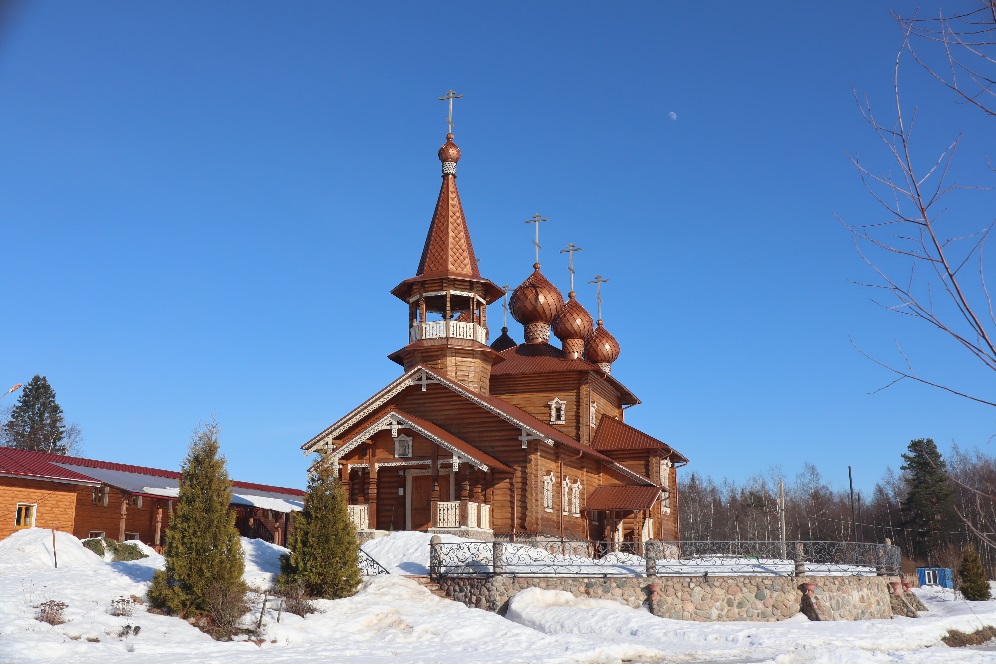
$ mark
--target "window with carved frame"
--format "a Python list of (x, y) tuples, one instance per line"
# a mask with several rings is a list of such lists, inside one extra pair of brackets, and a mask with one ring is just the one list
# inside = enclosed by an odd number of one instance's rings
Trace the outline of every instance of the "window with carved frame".
[(543, 501), (544, 511), (551, 512), (553, 511), (554, 503), (554, 488), (555, 478), (552, 472), (543, 477)]
[(590, 406), (590, 426), (594, 428), (597, 424), (597, 402), (593, 401)]
[(660, 464), (660, 481), (663, 492), (663, 496), (661, 505), (662, 513), (670, 513), (671, 509), (670, 473), (672, 466), (671, 460), (662, 457)]
[(412, 457), (412, 437), (404, 435), (400, 435), (394, 438), (395, 448), (395, 457), (402, 458), (408, 458)]
[(561, 504), (562, 512), (566, 516), (569, 512), (569, 493), (571, 484), (569, 479), (566, 475), (562, 482)]
[(555, 398), (548, 403), (550, 410), (550, 424), (566, 424), (566, 401), (562, 400), (559, 398)]
[(579, 517), (581, 512), (580, 508), (581, 506), (581, 493), (582, 485), (580, 480), (576, 480), (575, 482), (571, 487), (571, 512), (574, 517)]

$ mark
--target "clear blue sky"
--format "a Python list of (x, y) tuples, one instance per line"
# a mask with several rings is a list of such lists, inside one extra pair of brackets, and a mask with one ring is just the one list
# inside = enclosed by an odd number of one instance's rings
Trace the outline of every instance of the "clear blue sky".
[[(853, 464), (857, 487), (870, 488), (915, 437), (987, 448), (996, 428), (995, 411), (910, 383), (870, 395), (892, 377), (854, 351), (848, 337), (891, 362), (898, 339), (923, 373), (991, 394), (992, 381), (941, 337), (875, 306), (851, 280), (871, 279), (834, 212), (854, 222), (882, 219), (847, 158), (853, 152), (885, 169), (890, 164), (854, 105), (852, 84), (886, 116), (891, 102), (892, 63), (901, 38), (885, 3), (849, 0), (833, 3), (631, 3), (31, 2), (10, 15), (0, 40), (0, 273), (2, 280), (0, 380), (5, 386), (47, 374), (69, 421), (80, 423), (88, 457), (177, 469), (196, 424), (217, 415), (232, 477), (303, 488), (307, 461), (298, 446), (401, 373), (385, 356), (405, 344), (407, 310), (388, 290), (415, 272), (440, 182), (436, 150), (445, 137), (445, 104), (435, 99), (451, 88), (465, 95), (455, 109), (460, 191), (483, 274), (498, 284), (521, 282), (532, 270), (532, 228), (521, 222), (538, 211), (551, 220), (542, 230), (544, 272), (567, 292), (566, 256), (555, 251), (574, 241), (581, 301), (594, 312), (593, 275), (606, 275), (604, 319), (623, 347), (612, 372), (644, 401), (627, 412), (628, 421), (676, 447), (693, 461), (685, 471), (740, 480), (778, 464), (792, 477), (809, 460), (840, 488)], [(991, 122), (954, 104), (910, 68), (907, 94), (923, 108), (920, 133), (925, 159), (962, 131), (964, 183), (988, 177), (979, 164), (993, 138)]]

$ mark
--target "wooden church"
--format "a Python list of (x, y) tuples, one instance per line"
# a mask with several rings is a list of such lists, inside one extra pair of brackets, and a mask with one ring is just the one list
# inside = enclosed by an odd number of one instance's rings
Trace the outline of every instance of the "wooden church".
[[(579, 304), (572, 286), (567, 301), (540, 270), (538, 251), (532, 274), (512, 292), (507, 305), (514, 319), (524, 326), (524, 342), (516, 345), (505, 327), (490, 346), (487, 307), (502, 298), (506, 292), (481, 275), (455, 181), (461, 153), (449, 132), (437, 155), (442, 163), (442, 184), (416, 273), (391, 291), (408, 309), (408, 344), (388, 356), (405, 369), (402, 375), (304, 444), (303, 450), (321, 456), (317, 464), (330, 464), (348, 496), (350, 513), (359, 530), (427, 530), (488, 539), (539, 536), (615, 541), (678, 540), (678, 505), (676, 469), (688, 460), (665, 443), (623, 422), (625, 409), (640, 402), (610, 371), (621, 350), (615, 338)], [(560, 344), (551, 344), (551, 331)]]

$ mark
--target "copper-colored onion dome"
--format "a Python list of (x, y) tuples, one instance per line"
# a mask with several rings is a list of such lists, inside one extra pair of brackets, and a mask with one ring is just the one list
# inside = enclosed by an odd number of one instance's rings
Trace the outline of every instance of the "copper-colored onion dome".
[(599, 365), (604, 371), (609, 372), (609, 367), (619, 357), (621, 350), (619, 343), (602, 325), (603, 321), (599, 319), (596, 327), (585, 340), (585, 357), (590, 361)]
[(490, 346), (495, 351), (502, 352), (517, 346), (517, 344), (512, 337), (508, 335), (508, 327), (502, 327), (502, 332), (500, 336), (494, 340)]
[(564, 304), (563, 297), (559, 291), (540, 271), (540, 265), (536, 263), (532, 274), (512, 292), (509, 302), (510, 311), (514, 319), (526, 328), (526, 343), (543, 342), (549, 339), (549, 325)]
[(563, 341), (569, 339), (579, 339), (584, 340), (593, 330), (594, 326), (592, 318), (585, 308), (575, 299), (575, 292), (571, 291), (567, 302), (558, 311), (552, 322), (552, 331), (557, 338)]
[(446, 135), (446, 143), (438, 150), (438, 156), (441, 162), (446, 163), (457, 163), (461, 156), (461, 152), (458, 146), (453, 141), (454, 136), (451, 132)]

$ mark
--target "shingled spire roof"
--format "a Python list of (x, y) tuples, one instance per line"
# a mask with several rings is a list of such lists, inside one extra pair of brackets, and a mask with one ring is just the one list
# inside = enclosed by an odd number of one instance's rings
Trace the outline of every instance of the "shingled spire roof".
[(453, 134), (446, 135), (446, 142), (440, 149), (438, 154), (443, 166), (442, 184), (416, 275), (420, 277), (462, 277), (481, 278), (468, 228), (456, 185), (456, 164), (460, 158), (460, 150), (453, 141)]

